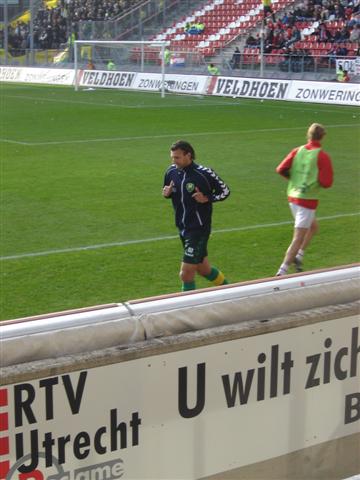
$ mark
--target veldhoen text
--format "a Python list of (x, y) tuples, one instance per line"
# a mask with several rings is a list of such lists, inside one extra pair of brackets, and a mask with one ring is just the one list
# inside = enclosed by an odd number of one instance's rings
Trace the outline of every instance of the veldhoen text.
[(97, 71), (84, 71), (81, 81), (81, 85), (88, 86), (113, 87), (131, 88), (133, 84), (134, 79), (136, 75), (135, 73), (119, 72)]
[(243, 97), (278, 99), (285, 99), (289, 84), (285, 82), (257, 80), (242, 80), (230, 78), (219, 78), (214, 92), (215, 96), (219, 94), (224, 95)]

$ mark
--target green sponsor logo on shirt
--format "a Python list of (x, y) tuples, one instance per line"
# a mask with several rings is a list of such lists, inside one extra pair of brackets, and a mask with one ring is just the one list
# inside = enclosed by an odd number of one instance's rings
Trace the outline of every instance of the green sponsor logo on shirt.
[(187, 183), (186, 186), (187, 191), (190, 193), (192, 193), (194, 191), (195, 187), (196, 186), (192, 183)]

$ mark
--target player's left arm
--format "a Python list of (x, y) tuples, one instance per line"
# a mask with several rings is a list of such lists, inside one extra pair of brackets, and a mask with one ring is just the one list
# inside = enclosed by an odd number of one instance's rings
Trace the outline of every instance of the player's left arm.
[(211, 169), (209, 169), (208, 176), (210, 178), (211, 192), (209, 196), (211, 202), (224, 201), (230, 194), (230, 190), (227, 184)]

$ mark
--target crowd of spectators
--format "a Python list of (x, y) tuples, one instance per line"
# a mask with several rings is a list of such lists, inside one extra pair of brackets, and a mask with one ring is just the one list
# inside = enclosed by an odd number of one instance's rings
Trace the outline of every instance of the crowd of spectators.
[(138, 3), (134, 0), (60, 0), (59, 5), (62, 16), (71, 19), (72, 22), (90, 20), (94, 21), (99, 20), (111, 20), (118, 16), (124, 11)]
[[(295, 47), (298, 42), (305, 39), (298, 23), (308, 22), (312, 23), (317, 22), (317, 28), (306, 37), (307, 41), (331, 43), (331, 47), (328, 52), (329, 58), (348, 55), (348, 49), (343, 45), (346, 41), (354, 44), (353, 52), (359, 47), (360, 37), (360, 0), (305, 0), (291, 11), (274, 15), (271, 9), (265, 11), (264, 30), (264, 53), (272, 53), (282, 51), (286, 54), (307, 54), (308, 52), (300, 52)], [(60, 0), (55, 8), (47, 8), (46, 3), (38, 9), (34, 25), (34, 33), (33, 40), (35, 49), (55, 49), (60, 48), (68, 42), (70, 38), (77, 34), (77, 27), (80, 21), (112, 20), (124, 11), (137, 4), (141, 0)], [(9, 27), (9, 45), (12, 50), (20, 52), (30, 47), (29, 23), (19, 22), (13, 27)], [(259, 34), (254, 36), (250, 34), (246, 40), (246, 47), (260, 47), (260, 38)], [(334, 29), (329, 27), (336, 20), (342, 27)]]
[[(327, 53), (330, 59), (339, 56), (346, 56), (350, 51), (344, 44), (352, 43), (354, 47), (350, 53), (358, 55), (360, 38), (360, 0), (306, 0), (293, 10), (282, 14), (274, 21), (273, 17), (269, 15), (264, 18), (264, 53), (283, 53), (288, 56), (301, 56), (310, 57), (308, 49), (295, 48), (299, 41), (304, 41), (310, 44), (316, 42), (321, 42), (327, 45), (332, 44)], [(245, 46), (259, 48), (261, 40), (259, 34), (255, 36), (250, 34), (246, 40)], [(315, 24), (313, 31), (307, 31), (305, 36), (299, 25)], [(336, 27), (329, 27), (335, 22)]]
[[(59, 48), (59, 46), (67, 41), (68, 31), (68, 27), (66, 19), (61, 14), (60, 8), (48, 9), (42, 6), (38, 11), (34, 23), (34, 32), (33, 36), (34, 48), (39, 49), (46, 49)], [(28, 22), (18, 21), (14, 27), (10, 27), (8, 36), (10, 48), (19, 54), (24, 50), (30, 47), (30, 26)]]
[[(110, 20), (115, 18), (125, 11), (140, 2), (137, 0), (60, 0), (55, 8), (48, 8), (45, 3), (38, 9), (34, 23), (34, 30), (33, 41), (35, 49), (57, 49), (67, 43), (71, 35), (77, 34), (78, 21)], [(24, 22), (18, 21), (15, 26), (9, 26), (8, 36), (9, 46), (13, 54), (22, 54), (24, 50), (30, 47), (30, 26), (28, 22)]]

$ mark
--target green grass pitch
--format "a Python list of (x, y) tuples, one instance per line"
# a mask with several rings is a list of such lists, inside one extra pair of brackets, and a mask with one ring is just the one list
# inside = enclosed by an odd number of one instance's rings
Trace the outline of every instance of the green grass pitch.
[[(231, 283), (275, 275), (292, 234), (292, 221), (286, 198), (286, 181), (275, 173), (275, 167), (294, 146), (304, 143), (307, 126), (315, 121), (325, 124), (329, 131), (323, 147), (332, 157), (335, 173), (334, 187), (324, 192), (318, 211), (320, 231), (306, 254), (305, 265), (307, 270), (359, 262), (360, 205), (360, 111), (354, 107), (236, 99), (168, 95), (163, 99), (157, 94), (103, 90), (73, 92), (72, 88), (1, 84), (1, 260), (1, 319), (6, 319), (127, 300), (178, 291), (180, 287), (178, 272), (182, 254), (170, 203), (162, 198), (161, 192), (164, 172), (170, 162), (169, 147), (174, 140), (186, 139), (194, 145), (198, 162), (214, 169), (232, 188), (229, 199), (214, 206), (213, 232), (209, 245), (209, 259), (224, 271)], [(209, 284), (200, 278), (198, 288)]]

